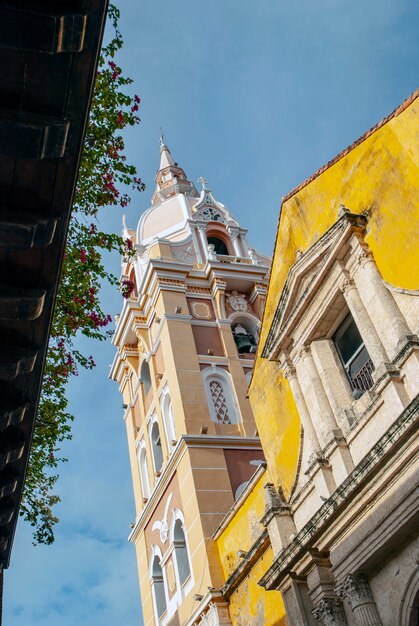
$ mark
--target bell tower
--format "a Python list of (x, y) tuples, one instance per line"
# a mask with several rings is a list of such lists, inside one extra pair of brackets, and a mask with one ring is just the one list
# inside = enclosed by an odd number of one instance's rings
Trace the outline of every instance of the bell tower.
[(162, 136), (160, 142), (160, 161), (151, 207), (141, 215), (136, 230), (129, 229), (124, 220), (123, 234), (136, 253), (121, 263), (125, 295), (113, 338), (116, 352), (110, 375), (119, 385), (123, 400), (137, 518), (129, 538), (136, 546), (144, 624), (189, 624), (198, 607), (210, 607), (218, 623), (229, 624), (228, 607), (218, 590), (224, 581), (216, 547), (211, 537), (263, 459), (263, 455), (249, 401), (246, 394), (253, 368), (265, 298), (270, 260), (250, 247), (244, 229), (228, 209), (215, 198), (206, 180), (199, 178), (200, 193), (173, 158)]

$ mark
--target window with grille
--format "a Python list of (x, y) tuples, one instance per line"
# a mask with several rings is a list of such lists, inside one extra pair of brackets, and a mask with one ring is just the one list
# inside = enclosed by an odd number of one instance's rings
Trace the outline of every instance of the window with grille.
[(351, 314), (349, 314), (334, 335), (333, 340), (341, 359), (353, 390), (365, 391), (371, 388), (374, 382), (372, 376), (374, 370), (374, 366), (370, 357), (354, 320)]
[(227, 400), (225, 394), (224, 387), (221, 381), (215, 380), (211, 380), (209, 383), (209, 387), (214, 408), (215, 411), (216, 421), (223, 424), (227, 424), (231, 423), (231, 417), (229, 414), (229, 410)]

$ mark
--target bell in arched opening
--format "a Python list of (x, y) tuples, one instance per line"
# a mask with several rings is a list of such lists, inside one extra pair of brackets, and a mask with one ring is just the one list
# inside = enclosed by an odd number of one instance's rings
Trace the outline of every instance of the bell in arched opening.
[(229, 255), (229, 252), (225, 243), (222, 239), (212, 236), (207, 237), (208, 244), (213, 244), (215, 253), (220, 255), (227, 256)]
[(256, 348), (256, 342), (253, 335), (248, 332), (245, 327), (238, 323), (234, 326), (233, 330), (233, 334), (234, 338), (239, 354), (255, 352)]

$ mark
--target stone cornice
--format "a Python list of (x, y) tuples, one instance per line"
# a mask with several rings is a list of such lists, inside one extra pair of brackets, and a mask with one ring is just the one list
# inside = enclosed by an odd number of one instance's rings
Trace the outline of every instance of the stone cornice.
[(313, 541), (333, 520), (339, 516), (340, 511), (353, 496), (370, 480), (372, 473), (377, 471), (386, 461), (389, 455), (395, 452), (394, 447), (400, 447), (419, 417), (419, 397), (417, 397), (404, 411), (396, 421), (370, 451), (332, 495), (321, 507), (305, 526), (301, 529), (289, 545), (279, 553), (272, 565), (259, 582), (266, 590), (276, 589), (290, 570), (299, 560)]

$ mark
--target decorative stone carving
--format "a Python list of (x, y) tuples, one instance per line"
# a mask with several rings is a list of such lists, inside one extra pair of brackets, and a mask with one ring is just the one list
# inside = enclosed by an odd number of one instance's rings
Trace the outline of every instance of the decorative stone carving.
[[(208, 194), (205, 199), (206, 206), (203, 207), (196, 212), (193, 219), (201, 219), (207, 222), (210, 221), (214, 221), (222, 223), (226, 223), (226, 220), (220, 211), (214, 207), (214, 203), (210, 201)], [(211, 202), (211, 206), (208, 206), (210, 203)]]
[(195, 257), (193, 244), (190, 244), (188, 247), (179, 249), (173, 248), (172, 250), (172, 254), (175, 259), (181, 262), (190, 263), (195, 261)]
[(342, 602), (337, 598), (329, 597), (331, 598), (322, 598), (317, 608), (313, 612), (315, 620), (321, 620), (323, 626), (348, 626)]
[(168, 512), (171, 500), (174, 494), (170, 493), (167, 500), (162, 520), (153, 522), (152, 530), (159, 530), (160, 535), (160, 539), (163, 544), (168, 540), (169, 529), (167, 520), (168, 518)]
[(363, 574), (354, 575), (350, 573), (341, 585), (336, 588), (336, 592), (339, 597), (348, 599), (359, 626), (382, 626), (382, 622), (379, 615), (374, 599), (371, 592), (367, 576)]
[(211, 320), (211, 312), (210, 305), (206, 303), (202, 302), (191, 302), (191, 308), (193, 317), (198, 319)]
[(245, 296), (240, 294), (234, 289), (227, 297), (227, 301), (229, 306), (236, 312), (246, 312), (248, 309), (248, 305)]
[(340, 286), (342, 293), (346, 293), (351, 289), (356, 288), (355, 284), (352, 278), (349, 275), (345, 277)]

